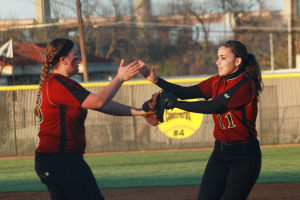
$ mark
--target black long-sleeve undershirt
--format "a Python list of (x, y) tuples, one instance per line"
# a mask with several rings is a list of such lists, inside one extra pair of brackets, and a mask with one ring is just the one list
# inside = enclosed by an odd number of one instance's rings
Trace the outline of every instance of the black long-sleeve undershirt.
[[(218, 98), (216, 98), (210, 101), (199, 101), (193, 102), (181, 101), (177, 101), (174, 106), (183, 110), (191, 112), (209, 114), (215, 113), (218, 114), (223, 112), (228, 109), (227, 108), (225, 104)], [(159, 77), (157, 82), (156, 85), (165, 90), (169, 91), (173, 93), (179, 98), (183, 100), (185, 99), (206, 98), (205, 96), (197, 85), (185, 87), (186, 86), (182, 86), (168, 82), (163, 79)]]
[(185, 99), (204, 98), (205, 98), (205, 96), (199, 88), (198, 85), (190, 86), (186, 87), (175, 84), (168, 82), (163, 79), (159, 77), (157, 82), (156, 85), (165, 90), (169, 91), (173, 93), (179, 98), (184, 100)]
[(194, 102), (180, 101), (175, 102), (174, 107), (187, 111), (191, 112), (207, 114), (220, 114), (227, 110), (229, 110), (228, 109), (224, 103), (220, 98), (216, 98), (210, 101), (198, 101)]
[(239, 82), (229, 89), (220, 94), (210, 101), (205, 101), (189, 102), (179, 101), (175, 102), (174, 107), (176, 107), (186, 111), (199, 113), (210, 114), (221, 114), (230, 109), (227, 106), (227, 105), (232, 97), (236, 92), (238, 90), (248, 81), (249, 77), (245, 76), (239, 81)]

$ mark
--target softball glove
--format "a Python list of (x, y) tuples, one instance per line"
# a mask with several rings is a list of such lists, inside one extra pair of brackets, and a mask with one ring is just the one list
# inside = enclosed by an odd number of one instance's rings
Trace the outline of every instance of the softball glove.
[(177, 101), (177, 97), (171, 92), (170, 92), (163, 90), (163, 91), (153, 94), (151, 99), (150, 99), (143, 104), (142, 109), (148, 113), (144, 116), (146, 121), (146, 122), (153, 126), (156, 126), (163, 122), (163, 117), (165, 108), (166, 109), (173, 109), (174, 107), (175, 102)]

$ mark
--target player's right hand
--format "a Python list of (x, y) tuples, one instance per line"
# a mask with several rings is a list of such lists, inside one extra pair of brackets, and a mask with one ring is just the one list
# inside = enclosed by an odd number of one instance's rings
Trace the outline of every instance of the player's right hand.
[(137, 61), (135, 61), (131, 63), (126, 66), (124, 66), (124, 60), (122, 59), (120, 63), (120, 65), (118, 71), (117, 77), (119, 77), (122, 81), (126, 81), (131, 79), (134, 76), (139, 73), (139, 68), (140, 70), (141, 66)]

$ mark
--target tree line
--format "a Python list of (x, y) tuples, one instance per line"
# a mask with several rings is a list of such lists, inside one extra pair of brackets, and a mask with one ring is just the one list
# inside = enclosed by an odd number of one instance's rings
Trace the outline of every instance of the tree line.
[[(157, 67), (158, 73), (162, 76), (172, 76), (214, 74), (218, 71), (216, 65), (218, 46), (228, 40), (240, 40), (248, 46), (251, 53), (255, 54), (263, 70), (270, 70), (270, 42), (274, 45), (275, 69), (282, 69), (287, 68), (287, 31), (278, 28), (286, 27), (286, 24), (279, 11), (270, 10), (270, 3), (266, 0), (250, 0), (246, 1), (240, 0), (180, 0), (156, 1), (151, 3), (151, 19), (137, 24), (136, 8), (132, 0), (109, 0), (105, 1), (97, 0), (83, 0), (82, 5), (82, 14), (85, 22), (83, 27), (84, 33), (85, 50), (87, 55), (94, 55), (118, 63), (122, 58), (129, 62), (137, 59), (141, 59), (148, 63)], [(51, 27), (24, 29), (11, 29), (0, 33), (0, 41), (5, 41), (13, 38), (14, 43), (20, 43), (26, 41), (37, 44), (45, 44), (55, 37), (66, 37), (71, 39), (79, 45), (78, 31), (74, 29), (67, 29), (66, 27), (52, 26)], [(76, 9), (74, 1), (57, 1), (51, 1), (52, 18), (57, 19), (67, 16), (63, 8)], [(162, 24), (158, 18), (163, 15), (169, 17), (180, 16), (181, 21), (176, 24)], [(106, 17), (108, 26), (95, 27), (92, 20), (94, 16)], [(222, 22), (214, 22), (213, 17), (218, 12), (223, 18)], [(294, 35), (296, 44), (298, 35), (295, 30)], [(272, 27), (272, 29), (258, 29), (261, 27)], [(272, 33), (273, 41), (270, 41), (270, 33)], [(295, 54), (299, 51), (296, 47)], [(295, 24), (299, 23), (295, 18)]]

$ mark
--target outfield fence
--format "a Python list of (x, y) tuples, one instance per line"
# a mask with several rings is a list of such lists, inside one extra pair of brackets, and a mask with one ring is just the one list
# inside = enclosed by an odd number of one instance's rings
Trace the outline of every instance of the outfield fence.
[[(159, 128), (150, 126), (146, 123), (143, 117), (122, 117), (112, 116), (94, 111), (90, 111), (86, 120), (87, 153), (109, 152), (132, 151), (150, 150), (179, 149), (209, 147), (213, 146), (214, 139), (212, 134), (214, 125), (211, 115), (204, 115), (202, 124), (198, 130), (192, 136), (182, 139), (175, 139), (167, 136), (161, 132)], [(285, 144), (300, 143), (300, 93), (298, 90), (300, 83), (300, 73), (292, 74), (267, 74), (263, 75), (264, 89), (259, 102), (259, 111), (257, 121), (258, 136), (261, 144)], [(38, 120), (33, 113), (38, 86), (14, 86), (0, 87), (0, 156), (28, 156), (33, 155), (39, 141), (38, 136)], [(146, 99), (149, 99), (153, 93), (159, 90), (157, 86), (144, 81), (127, 81), (114, 98), (115, 101), (136, 107), (140, 107)], [(181, 79), (168, 79), (169, 81), (186, 86), (196, 84), (208, 77), (201, 77)], [(83, 83), (82, 85), (92, 92), (96, 92), (106, 86), (108, 82), (99, 82), (97, 83)]]

